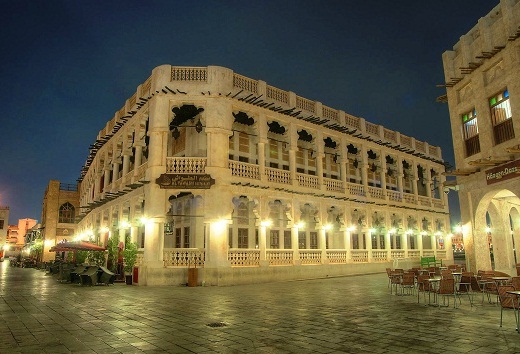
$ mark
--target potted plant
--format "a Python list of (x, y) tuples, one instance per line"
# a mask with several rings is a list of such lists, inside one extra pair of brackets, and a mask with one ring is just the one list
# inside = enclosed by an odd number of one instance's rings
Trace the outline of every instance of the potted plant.
[(125, 248), (123, 251), (124, 270), (125, 274), (126, 282), (130, 286), (132, 283), (132, 277), (133, 269), (135, 265), (137, 258), (138, 250), (137, 243), (133, 242), (129, 242), (125, 244)]

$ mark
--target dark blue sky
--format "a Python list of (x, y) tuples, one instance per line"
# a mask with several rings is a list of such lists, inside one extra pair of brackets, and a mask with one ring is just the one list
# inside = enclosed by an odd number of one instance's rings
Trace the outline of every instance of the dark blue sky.
[(450, 48), (499, 2), (486, 0), (386, 1), (382, 0), (260, 1), (153, 1), (48, 0), (44, 1), (0, 0), (0, 43), (2, 50), (0, 58), (0, 93), (2, 98), (0, 152), (0, 204), (11, 207), (10, 225), (26, 217), (40, 220), (43, 195), (49, 180), (54, 179), (74, 184), (88, 155), (88, 148), (105, 124), (158, 65), (198, 66), (219, 65), (251, 78), (264, 80), (269, 84), (344, 111), (405, 134), (441, 147), (446, 161), (454, 164), (447, 104), (435, 103), (435, 98), (445, 92), (434, 85), (444, 83), (441, 54)]

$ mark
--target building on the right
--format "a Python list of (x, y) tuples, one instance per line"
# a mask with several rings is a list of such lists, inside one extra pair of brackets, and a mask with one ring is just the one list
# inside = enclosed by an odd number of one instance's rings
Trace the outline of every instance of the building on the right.
[(516, 263), (520, 262), (520, 254), (516, 250), (520, 245), (520, 42), (520, 0), (502, 0), (492, 11), (480, 19), (476, 25), (456, 43), (452, 50), (446, 51), (443, 55), (446, 95), (439, 97), (439, 101), (448, 101), (456, 166), (450, 173), (456, 177), (456, 184), (449, 188), (458, 190), (461, 210), (461, 222), (467, 266), (471, 271), (494, 269), (513, 273)]

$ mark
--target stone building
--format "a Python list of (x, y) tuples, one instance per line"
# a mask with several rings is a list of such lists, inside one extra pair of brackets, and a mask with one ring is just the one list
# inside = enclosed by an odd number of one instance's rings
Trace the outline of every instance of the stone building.
[(518, 179), (520, 168), (520, 58), (520, 0), (502, 0), (492, 11), (480, 19), (476, 25), (456, 43), (453, 49), (444, 53), (443, 58), (447, 95), (441, 98), (446, 99), (449, 105), (456, 169), (450, 173), (456, 176), (456, 183), (451, 189), (458, 189), (461, 210), (462, 230), (466, 255), (467, 267), (473, 271), (493, 268), (510, 273), (514, 271), (514, 264), (520, 261), (514, 249), (520, 247), (520, 184)]
[(60, 241), (65, 240), (72, 241), (75, 235), (76, 225), (76, 218), (79, 213), (79, 197), (77, 185), (73, 184), (62, 183), (56, 180), (51, 180), (48, 185), (44, 194), (42, 209), (41, 223), (39, 231), (44, 242), (43, 257), (43, 262), (55, 259), (55, 253), (49, 252), (50, 248)]
[(188, 268), (198, 267), (198, 284), (221, 285), (380, 272), (389, 266), (418, 264), (420, 256), (435, 256), (439, 259), (452, 260), (451, 245), (446, 245), (449, 223), (447, 199), (443, 192), (444, 166), (440, 148), (270, 85), (263, 81), (250, 79), (223, 67), (176, 67), (165, 65), (154, 68), (151, 75), (99, 133), (81, 172), (79, 193), (81, 213), (77, 231), (101, 243), (114, 236), (122, 242), (135, 241), (140, 248), (138, 279), (140, 285), (186, 283)]
[(0, 247), (1, 247), (6, 243), (7, 239), (7, 234), (9, 215), (10, 210), (8, 206), (0, 206)]

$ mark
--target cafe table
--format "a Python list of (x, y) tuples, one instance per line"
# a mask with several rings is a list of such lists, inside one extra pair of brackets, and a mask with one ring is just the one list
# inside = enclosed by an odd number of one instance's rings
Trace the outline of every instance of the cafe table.
[[(517, 312), (517, 313), (516, 317), (515, 315), (516, 323), (516, 330), (519, 334), (520, 332), (520, 290), (512, 290), (510, 291), (506, 291), (506, 293), (517, 296), (517, 305), (518, 307), (513, 310)], [(514, 307), (514, 302), (513, 305)]]

